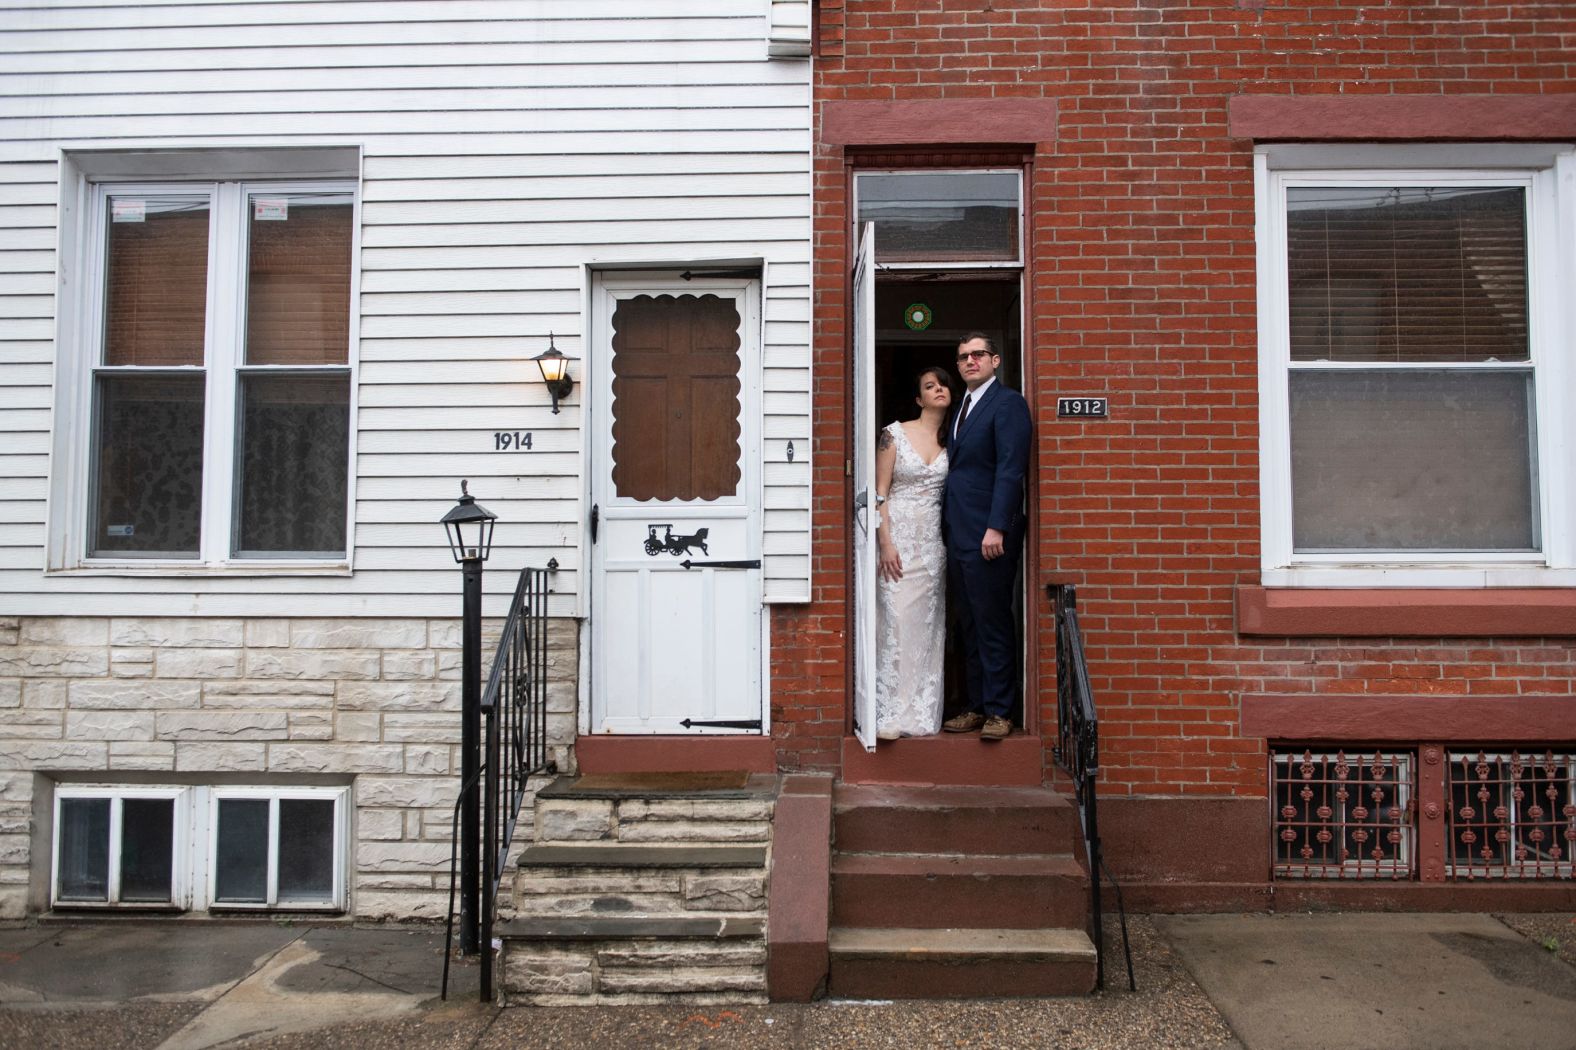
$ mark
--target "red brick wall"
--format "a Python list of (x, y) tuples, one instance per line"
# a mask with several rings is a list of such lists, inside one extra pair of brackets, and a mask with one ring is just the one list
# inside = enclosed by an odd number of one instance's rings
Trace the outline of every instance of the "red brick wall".
[[(1569, 91), (1576, 78), (1576, 5), (1569, 3), (1462, 3), (1247, 0), (827, 0), (819, 5), (816, 100), (930, 100), (980, 97), (1055, 98), (1060, 108), (1056, 140), (1042, 144), (1033, 164), (1027, 386), (1037, 412), (1039, 529), (1031, 600), (1044, 604), (1044, 582), (1077, 582), (1101, 723), (1106, 790), (1139, 794), (1263, 794), (1265, 743), (1237, 734), (1238, 697), (1244, 692), (1501, 696), (1569, 694), (1576, 679), (1576, 647), (1564, 641), (1248, 639), (1233, 631), (1233, 588), (1259, 580), (1256, 337), (1251, 142), (1227, 135), (1227, 101), (1234, 94), (1440, 95)], [(815, 163), (815, 488), (812, 604), (773, 610), (773, 719), (784, 768), (831, 767), (845, 725), (848, 425), (846, 168), (843, 148), (817, 145)], [(1053, 418), (1057, 393), (1108, 395), (1112, 419), (1081, 424)], [(1053, 650), (1047, 615), (1038, 639), (1042, 722), (1053, 720)]]

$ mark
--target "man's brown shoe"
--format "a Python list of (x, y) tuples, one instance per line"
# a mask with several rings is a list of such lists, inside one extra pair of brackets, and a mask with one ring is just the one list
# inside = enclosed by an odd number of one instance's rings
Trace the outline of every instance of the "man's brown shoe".
[(974, 732), (987, 722), (984, 713), (973, 711), (965, 711), (944, 722), (942, 728), (945, 732), (954, 733), (961, 733)]
[(999, 716), (993, 716), (985, 720), (980, 736), (982, 740), (1002, 740), (1011, 735), (1013, 727), (1011, 721), (1007, 718)]

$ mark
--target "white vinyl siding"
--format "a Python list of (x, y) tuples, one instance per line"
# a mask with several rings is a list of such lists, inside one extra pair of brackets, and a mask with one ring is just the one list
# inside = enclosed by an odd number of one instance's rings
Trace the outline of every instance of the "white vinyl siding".
[[(466, 477), (477, 499), (500, 516), (485, 612), (501, 616), (515, 571), (558, 559), (550, 615), (583, 612), (581, 566), (586, 534), (581, 462), (586, 267), (763, 263), (764, 542), (766, 600), (809, 598), (809, 64), (767, 57), (769, 2), (678, 0), (654, 8), (637, 0), (239, 3), (0, 6), (0, 286), (0, 613), (51, 615), (304, 615), (447, 615), (457, 610), (457, 577), (438, 522)], [(358, 147), (362, 156), (352, 573), (181, 571), (44, 573), (57, 322), (54, 314), (61, 151)], [(553, 332), (577, 386), (557, 416), (531, 362)], [(494, 431), (532, 431), (531, 452), (494, 452)]]

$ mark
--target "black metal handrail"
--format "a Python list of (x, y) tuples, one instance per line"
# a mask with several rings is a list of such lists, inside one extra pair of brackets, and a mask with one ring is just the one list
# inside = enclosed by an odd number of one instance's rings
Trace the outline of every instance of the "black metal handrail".
[(1097, 987), (1105, 988), (1105, 959), (1101, 880), (1102, 873), (1116, 893), (1130, 990), (1136, 991), (1126, 918), (1120, 888), (1104, 863), (1098, 824), (1097, 785), (1099, 768), (1098, 722), (1078, 618), (1075, 587), (1070, 584), (1049, 584), (1046, 591), (1055, 611), (1057, 647), (1057, 737), (1053, 755), (1073, 782), (1090, 878), (1090, 932), (1097, 954)]
[[(484, 1002), (493, 999), (493, 931), (497, 895), (530, 775), (556, 770), (548, 756), (546, 719), (548, 672), (547, 627), (548, 570), (527, 568), (521, 572), (481, 701), (483, 728), (478, 777), (463, 785), (455, 805), (455, 843), (464, 835), (481, 836), (482, 881), (478, 942), (481, 958), (481, 997)], [(468, 792), (482, 790), (480, 828), (459, 828), (460, 807)], [(455, 867), (451, 858), (450, 926), (452, 930)], [(443, 985), (446, 996), (449, 954), (446, 950)]]

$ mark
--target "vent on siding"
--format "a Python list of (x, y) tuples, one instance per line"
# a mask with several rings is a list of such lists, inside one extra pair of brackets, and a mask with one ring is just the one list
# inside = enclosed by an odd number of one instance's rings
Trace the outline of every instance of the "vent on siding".
[(1410, 879), (1415, 872), (1415, 757), (1411, 752), (1287, 751), (1271, 752), (1273, 772), (1275, 878)]

